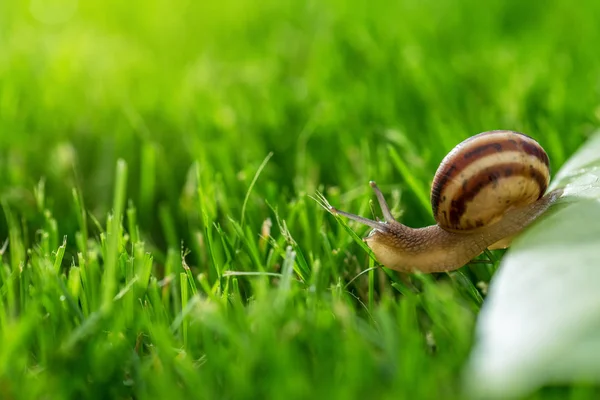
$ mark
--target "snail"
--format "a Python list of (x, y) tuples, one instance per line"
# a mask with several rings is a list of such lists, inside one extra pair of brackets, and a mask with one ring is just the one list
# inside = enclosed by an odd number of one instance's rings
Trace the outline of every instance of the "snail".
[(448, 153), (438, 168), (432, 183), (431, 198), (432, 211), (437, 224), (417, 229), (406, 226), (395, 220), (380, 189), (374, 181), (370, 182), (383, 214), (384, 221), (372, 220), (330, 207), (329, 211), (374, 228), (364, 240), (372, 250), (377, 260), (386, 267), (403, 272), (444, 272), (460, 268), (487, 249), (506, 248), (513, 237), (546, 211), (563, 194), (560, 189), (545, 194), (550, 180), (549, 156), (537, 141), (522, 133), (506, 130), (495, 130), (481, 133), (464, 140)]

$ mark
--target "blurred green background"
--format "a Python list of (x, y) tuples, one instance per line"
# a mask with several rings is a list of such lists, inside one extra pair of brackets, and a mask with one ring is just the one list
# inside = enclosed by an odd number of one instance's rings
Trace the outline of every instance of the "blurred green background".
[[(130, 196), (151, 219), (156, 204), (166, 201), (175, 213), (184, 188), (188, 169), (196, 160), (226, 183), (225, 196), (241, 200), (258, 165), (271, 150), (275, 155), (263, 175), (274, 184), (257, 186), (258, 195), (276, 204), (313, 191), (321, 184), (368, 191), (367, 180), (403, 187), (402, 178), (390, 163), (386, 147), (391, 144), (409, 164), (416, 178), (428, 184), (441, 158), (456, 142), (481, 131), (500, 128), (520, 130), (537, 138), (548, 150), (557, 168), (599, 121), (600, 61), (595, 44), (600, 37), (596, 18), (600, 9), (596, 0), (577, 4), (559, 0), (544, 3), (511, 1), (347, 1), (247, 2), (226, 0), (215, 3), (184, 1), (121, 2), (117, 1), (36, 0), (1, 2), (0, 15), (0, 190), (25, 207), (28, 194), (41, 177), (47, 178), (47, 190), (56, 203), (55, 212), (65, 217), (75, 170), (89, 207), (101, 216), (110, 203), (115, 158), (124, 157), (132, 168)], [(141, 194), (141, 158), (155, 156), (156, 184)], [(428, 209), (407, 215), (409, 224), (427, 221)], [(404, 206), (416, 210), (415, 199), (407, 192)], [(238, 212), (242, 201), (231, 202)]]
[[(210, 262), (196, 241), (203, 225), (198, 199), (199, 189), (210, 220), (223, 227), (222, 259), (227, 240), (240, 244), (229, 218), (246, 221), (248, 236), (257, 239), (263, 222), (277, 211), (290, 230), (271, 228), (278, 244), (295, 241), (312, 271), (326, 271), (320, 289), (332, 287), (369, 266), (364, 251), (308, 196), (320, 190), (339, 208), (368, 216), (369, 180), (376, 180), (390, 198), (396, 214), (409, 225), (420, 226), (433, 222), (424, 197), (440, 160), (458, 142), (481, 131), (512, 128), (537, 138), (548, 151), (555, 172), (597, 126), (600, 119), (600, 59), (598, 55), (600, 2), (595, 0), (530, 2), (513, 0), (287, 1), (150, 1), (4, 0), (0, 2), (0, 195), (4, 209), (14, 212), (32, 244), (45, 220), (42, 211), (49, 208), (58, 222), (58, 232), (70, 238), (64, 264), (71, 265), (75, 256), (73, 236), (79, 226), (71, 188), (80, 188), (87, 209), (103, 224), (112, 207), (116, 161), (121, 157), (129, 164), (128, 197), (137, 208), (140, 231), (159, 265), (183, 244), (194, 248), (188, 260), (196, 272), (210, 272)], [(259, 345), (224, 348), (197, 343), (189, 352), (213, 351), (218, 366), (206, 371), (215, 393), (224, 388), (248, 394), (259, 386), (262, 394), (293, 393), (297, 385), (348, 398), (353, 387), (339, 383), (352, 378), (363, 397), (379, 385), (383, 375), (391, 391), (406, 393), (410, 384), (436, 388), (436, 393), (456, 393), (456, 375), (470, 345), (470, 331), (479, 304), (460, 309), (443, 287), (424, 306), (438, 325), (438, 359), (421, 350), (379, 359), (378, 336), (350, 317), (340, 328), (331, 320), (333, 312), (325, 306), (313, 326), (301, 310), (271, 324), (274, 330), (288, 322), (298, 324), (302, 339), (279, 349), (270, 347), (282, 332), (255, 333), (252, 317), (270, 327), (270, 300), (265, 294), (254, 313), (237, 310), (241, 328), (223, 315), (210, 316), (233, 332), (239, 328)], [(420, 347), (419, 328), (405, 322), (420, 302), (411, 297), (397, 304), (387, 298), (377, 315), (385, 322), (384, 337), (398, 340), (395, 329), (409, 329), (401, 336)], [(237, 244), (229, 268), (253, 272), (255, 253)], [(136, 362), (97, 349), (99, 370)], [(166, 327), (182, 308), (172, 307), (157, 341), (166, 347), (178, 345)], [(171, 380), (153, 382), (168, 392), (175, 382), (196, 380), (194, 365), (184, 379), (173, 366)], [(260, 163), (273, 152), (253, 189), (242, 218), (244, 199)], [(70, 359), (55, 379), (69, 379), (68, 371), (85, 367)], [(137, 340), (125, 321), (114, 322), (128, 340)], [(328, 387), (328, 373), (335, 367), (343, 369), (336, 374), (337, 386)], [(299, 368), (296, 361), (308, 348), (314, 356)], [(6, 217), (0, 217), (0, 240), (8, 236)], [(232, 365), (255, 372), (241, 380)], [(156, 325), (151, 317), (140, 323), (142, 332)], [(321, 233), (336, 235), (331, 251)], [(118, 371), (97, 384), (122, 380)], [(277, 263), (261, 252), (267, 270)], [(299, 382), (286, 380), (297, 366)], [(152, 376), (152, 368), (144, 363), (143, 377)], [(29, 344), (30, 354), (37, 354), (37, 344)], [(334, 362), (345, 358), (348, 370)], [(280, 378), (282, 387), (268, 386)], [(387, 294), (387, 282), (377, 289)], [(0, 361), (13, 365), (8, 355)], [(338, 345), (336, 354), (327, 346)], [(429, 392), (414, 388), (413, 394)]]

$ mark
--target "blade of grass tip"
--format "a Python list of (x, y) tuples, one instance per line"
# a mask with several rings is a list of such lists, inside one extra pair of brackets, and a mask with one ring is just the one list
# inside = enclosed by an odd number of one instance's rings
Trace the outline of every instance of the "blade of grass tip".
[(297, 263), (295, 264), (299, 267), (294, 269), (303, 282), (307, 282), (312, 272), (300, 247), (295, 241), (293, 246), (296, 257)]
[(83, 312), (86, 317), (90, 314), (90, 305), (93, 304), (94, 298), (95, 285), (91, 282), (90, 274), (88, 269), (87, 260), (80, 251), (78, 255), (79, 273), (81, 281), (81, 285), (83, 289), (80, 297), (81, 305)]
[(173, 285), (173, 281), (180, 272), (177, 267), (177, 254), (174, 248), (169, 248), (167, 251), (167, 257), (166, 257), (164, 273), (165, 277), (162, 281), (164, 284), (162, 290), (162, 295), (163, 305), (167, 310), (171, 310), (171, 304), (173, 300), (176, 303), (173, 307), (173, 309), (177, 309), (178, 301), (177, 297), (171, 296), (171, 293)]
[(190, 254), (184, 250), (182, 245), (181, 254), (181, 260), (183, 269), (188, 278), (189, 283), (192, 290), (192, 295), (196, 295), (197, 293), (197, 288), (194, 277), (190, 268), (185, 259), (186, 255)]
[(330, 274), (331, 276), (336, 278), (339, 277), (339, 273), (338, 264), (334, 259), (333, 254), (333, 248), (330, 241), (324, 228), (321, 228), (319, 233), (321, 238), (322, 247), (325, 251), (325, 254), (327, 258), (327, 265), (329, 265), (331, 269)]
[[(312, 271), (308, 264), (301, 248), (293, 237), (287, 225), (287, 220), (294, 221), (299, 220), (302, 224), (303, 216), (307, 216), (305, 201), (302, 199), (296, 203), (288, 213), (288, 217), (285, 221), (280, 219), (278, 214), (274, 209), (273, 211), (276, 215), (277, 222), (281, 232), (296, 253), (296, 270), (298, 274), (304, 282), (308, 281)], [(307, 223), (304, 227), (305, 231), (310, 231), (310, 225), (307, 219)]]
[(27, 304), (31, 299), (27, 294), (31, 289), (30, 280), (30, 274), (33, 275), (33, 271), (29, 268), (21, 268), (19, 275), (19, 290), (20, 310), (26, 310)]
[(119, 269), (125, 277), (125, 287), (122, 287), (118, 294), (113, 299), (113, 303), (121, 299), (120, 314), (123, 318), (121, 320), (126, 326), (130, 326), (131, 322), (135, 319), (136, 308), (135, 301), (136, 288), (138, 287), (139, 276), (135, 275), (134, 266), (134, 258), (129, 256), (127, 252), (122, 252), (120, 256)]
[(148, 302), (148, 306), (144, 306), (144, 311), (150, 320), (156, 323), (163, 324), (167, 324), (170, 320), (170, 316), (167, 309), (165, 308), (161, 298), (161, 290), (157, 279), (153, 276), (151, 276), (148, 286), (147, 294), (146, 298)]
[(67, 240), (67, 236), (64, 236), (63, 240), (63, 244), (57, 249), (54, 264), (54, 272), (59, 275), (62, 264), (62, 263), (66, 248)]
[(86, 212), (86, 214), (91, 220), (94, 226), (100, 235), (101, 234), (105, 232), (105, 230), (104, 228), (98, 219), (92, 213), (88, 212)]
[[(245, 231), (246, 244), (247, 244), (249, 251), (253, 252), (253, 256), (258, 260), (261, 260), (260, 243), (260, 234), (254, 230), (254, 227), (246, 226)], [(261, 269), (264, 269), (264, 266), (261, 261)]]
[(87, 273), (89, 276), (90, 280), (88, 281), (89, 285), (89, 289), (88, 293), (90, 300), (90, 310), (94, 310), (100, 307), (101, 298), (102, 292), (102, 269), (100, 265), (99, 257), (98, 253), (95, 252), (88, 257), (86, 262), (87, 268)]
[(176, 248), (179, 244), (179, 240), (177, 232), (176, 224), (168, 204), (163, 202), (159, 207), (159, 219), (168, 247)]
[(153, 258), (151, 254), (146, 252), (143, 243), (137, 242), (134, 246), (134, 267), (135, 275), (139, 278), (138, 282), (137, 289), (140, 293), (147, 290), (150, 278), (151, 277), (152, 263)]
[(232, 280), (232, 291), (237, 300), (239, 300), (243, 297), (241, 297), (241, 293), (239, 287), (239, 283), (237, 277), (233, 277)]
[(47, 209), (44, 214), (46, 225), (46, 231), (49, 236), (49, 245), (51, 249), (55, 249), (59, 246), (58, 231), (58, 225), (56, 219), (53, 218), (51, 212)]
[(104, 275), (102, 280), (103, 284), (103, 292), (102, 303), (103, 307), (110, 308), (116, 291), (117, 281), (117, 273), (120, 229), (125, 202), (127, 179), (127, 163), (120, 158), (117, 162), (115, 190), (113, 201), (113, 208), (112, 221), (108, 238), (107, 258), (105, 265)]
[(38, 245), (44, 255), (49, 255), (51, 251), (50, 242), (50, 235), (43, 229), (38, 232), (40, 233), (38, 241)]
[(261, 271), (264, 270), (258, 249), (255, 242), (253, 241), (253, 237), (252, 233), (246, 234), (243, 229), (241, 224), (238, 224), (233, 218), (229, 218), (231, 225), (237, 233), (238, 238), (241, 242), (248, 250), (251, 259), (253, 263), (255, 268)]
[(297, 220), (300, 224), (304, 232), (310, 233), (309, 237), (309, 242), (313, 248), (316, 244), (316, 240), (314, 226), (320, 226), (313, 223), (310, 218), (310, 214), (307, 209), (306, 195), (301, 195), (298, 201), (293, 208), (298, 208)]
[[(234, 242), (229, 235), (224, 232), (222, 228), (219, 224), (215, 224), (214, 227), (217, 232), (219, 237), (222, 244), (222, 250), (224, 254), (225, 258), (224, 264), (222, 266), (223, 269), (225, 269), (226, 264), (230, 264), (233, 259), (232, 253), (233, 255), (236, 251)], [(220, 269), (219, 276), (222, 272)]]
[(63, 280), (62, 276), (57, 275), (56, 277), (57, 284), (63, 294), (65, 300), (69, 307), (72, 311), (74, 315), (78, 317), (79, 321), (84, 321), (85, 317), (82, 312), (79, 306), (77, 300), (76, 302), (71, 293), (65, 284)]
[(21, 236), (21, 231), (20, 226), (17, 222), (7, 202), (3, 198), (1, 202), (8, 227), (9, 235), (10, 262), (11, 270), (16, 271), (21, 264), (21, 262), (25, 260), (25, 250), (23, 246), (23, 242)]
[[(267, 254), (265, 262), (265, 268), (268, 270), (272, 270), (276, 269), (279, 264), (278, 261), (277, 256), (279, 253), (279, 249), (281, 246), (274, 238), (270, 238), (271, 247), (272, 247)], [(284, 239), (280, 239), (278, 240), (282, 240)]]
[[(19, 219), (21, 230), (21, 235), (23, 246), (25, 250), (25, 254), (27, 255), (27, 250), (32, 248), (32, 246), (29, 242), (29, 226), (27, 222), (27, 220), (25, 216), (21, 216)], [(55, 248), (59, 246), (57, 241), (56, 244)], [(23, 264), (26, 262), (24, 261), (21, 263)], [(58, 229), (56, 229), (56, 232), (58, 232)]]
[(405, 287), (400, 283), (396, 282), (392, 282), (391, 285), (395, 290), (401, 294), (405, 294)]
[[(121, 245), (119, 248), (119, 256), (117, 269), (118, 271), (117, 275), (118, 287), (123, 280), (127, 284), (130, 280), (134, 278), (135, 274), (134, 269), (134, 257), (129, 255), (129, 253)], [(127, 238), (123, 237), (123, 242), (127, 242)], [(122, 232), (120, 233), (123, 235), (125, 234)]]
[(402, 159), (396, 151), (392, 146), (388, 146), (388, 151), (390, 155), (392, 161), (402, 176), (403, 179), (411, 190), (417, 197), (419, 201), (425, 210), (429, 212), (431, 208), (429, 196), (429, 190), (425, 187), (416, 179)]
[[(181, 303), (182, 311), (187, 308), (189, 295), (188, 290), (189, 286), (188, 285), (188, 277), (186, 273), (180, 273), (181, 295)], [(183, 342), (184, 346), (187, 346), (188, 324), (188, 318), (184, 317), (182, 320), (182, 328)]]
[(293, 250), (291, 246), (287, 246), (286, 253), (282, 267), (282, 276), (279, 284), (277, 301), (276, 303), (276, 307), (282, 307), (288, 297), (290, 293), (291, 287), (292, 276), (294, 268), (296, 254)]
[(205, 201), (205, 196), (201, 182), (201, 177), (200, 164), (196, 162), (196, 180), (198, 183), (198, 196), (201, 213), (205, 231), (206, 247), (211, 260), (210, 264), (213, 268), (208, 271), (210, 279), (221, 279), (222, 263), (218, 259), (220, 256), (213, 240), (213, 220), (209, 218), (209, 217)]
[(231, 282), (232, 289), (230, 291), (231, 295), (230, 296), (230, 303), (233, 307), (233, 308), (239, 312), (238, 316), (239, 315), (244, 315), (245, 311), (244, 301), (240, 290), (238, 278), (236, 277), (232, 277)]
[(72, 265), (69, 270), (67, 282), (67, 287), (71, 295), (76, 299), (81, 299), (81, 282), (80, 267)]
[(225, 299), (229, 299), (230, 279), (226, 278), (225, 278), (218, 282), (219, 288), (220, 286), (221, 297)]
[(139, 235), (137, 223), (137, 211), (132, 201), (130, 201), (127, 210), (127, 217), (129, 234), (131, 241), (132, 247), (139, 243)]
[(204, 239), (204, 233), (200, 230), (193, 226), (190, 226), (189, 234), (191, 238), (189, 244), (192, 248), (192, 252), (196, 257), (196, 261), (198, 265), (205, 266), (208, 264), (208, 256)]
[(38, 181), (38, 183), (34, 188), (33, 193), (34, 191), (34, 199), (35, 197), (37, 207), (39, 212), (42, 212), (45, 208), (45, 180), (46, 179), (42, 178)]
[(75, 204), (79, 226), (81, 238), (79, 244), (78, 242), (80, 252), (82, 253), (84, 257), (87, 257), (88, 251), (87, 247), (88, 235), (87, 218), (84, 204), (82, 195), (80, 190), (73, 188), (72, 193)]
[[(321, 261), (318, 257), (314, 257), (311, 261), (311, 273), (309, 279), (306, 283), (310, 288), (316, 289), (319, 285), (319, 284), (322, 279), (322, 270)], [(309, 296), (313, 296), (313, 293), (310, 293)]]
[(240, 224), (243, 228), (245, 217), (245, 212), (248, 200), (252, 190), (262, 171), (265, 167), (268, 162), (273, 155), (273, 152), (270, 152), (265, 158), (259, 167), (254, 176), (249, 186), (244, 199), (242, 207)]

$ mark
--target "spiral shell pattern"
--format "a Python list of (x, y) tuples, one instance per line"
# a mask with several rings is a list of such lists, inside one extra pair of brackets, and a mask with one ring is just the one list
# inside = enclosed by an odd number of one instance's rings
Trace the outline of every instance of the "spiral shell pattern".
[(498, 221), (506, 211), (538, 200), (544, 195), (550, 180), (550, 172), (548, 155), (536, 140), (519, 132), (502, 130), (481, 133), (467, 139), (456, 146), (442, 161), (437, 171), (432, 185), (431, 198), (432, 210), (437, 223), (444, 229), (451, 231), (475, 230)]

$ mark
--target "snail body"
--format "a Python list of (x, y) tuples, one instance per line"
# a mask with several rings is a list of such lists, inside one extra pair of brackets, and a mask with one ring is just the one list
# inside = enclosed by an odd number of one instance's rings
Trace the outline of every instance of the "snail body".
[(488, 248), (502, 248), (507, 246), (513, 236), (521, 231), (543, 213), (561, 196), (560, 190), (545, 194), (550, 180), (549, 160), (546, 152), (534, 139), (514, 131), (499, 130), (481, 133), (465, 140), (455, 147), (442, 161), (433, 180), (431, 195), (432, 211), (437, 224), (422, 228), (412, 228), (399, 223), (394, 219), (382, 193), (374, 182), (370, 183), (376, 195), (384, 217), (384, 221), (375, 221), (330, 207), (330, 211), (372, 227), (370, 234), (364, 239), (380, 263), (389, 268), (405, 272), (421, 271), (426, 273), (447, 271), (460, 268)]

